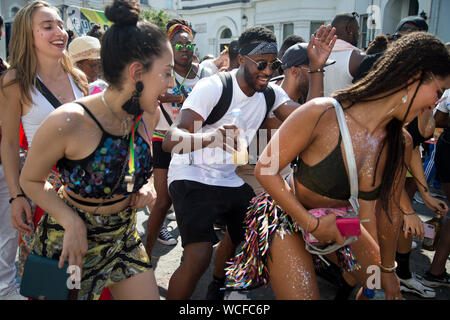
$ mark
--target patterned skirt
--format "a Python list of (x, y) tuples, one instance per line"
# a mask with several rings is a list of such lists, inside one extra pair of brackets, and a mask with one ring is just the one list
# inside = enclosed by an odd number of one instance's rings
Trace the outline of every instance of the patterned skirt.
[[(83, 259), (81, 279), (81, 288), (78, 293), (78, 300), (91, 300), (99, 298), (104, 288), (152, 268), (150, 261), (136, 228), (136, 210), (128, 208), (122, 211), (109, 215), (93, 214), (74, 207), (63, 198), (60, 191), (60, 196), (72, 209), (76, 211), (85, 223), (87, 228), (88, 250)], [(33, 246), (33, 253), (42, 256), (58, 260), (62, 251), (64, 230), (53, 217), (45, 213), (37, 226)]]

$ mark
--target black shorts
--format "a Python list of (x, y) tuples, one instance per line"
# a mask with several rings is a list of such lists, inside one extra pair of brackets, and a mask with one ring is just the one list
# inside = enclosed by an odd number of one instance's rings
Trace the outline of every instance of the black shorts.
[(441, 183), (450, 183), (450, 143), (441, 135), (436, 145), (435, 164), (437, 171), (437, 177)]
[(225, 223), (233, 244), (238, 245), (244, 238), (244, 221), (245, 215), (251, 200), (255, 195), (251, 187), (247, 184), (237, 187), (229, 187), (213, 186), (187, 180), (178, 180), (172, 182), (169, 186), (169, 191), (176, 214), (177, 223), (181, 237), (183, 247), (190, 243), (197, 242), (210, 242), (215, 243), (219, 241), (214, 230), (213, 224), (219, 216)]
[(162, 141), (152, 141), (153, 159), (154, 163), (153, 167), (155, 168), (162, 169), (168, 169), (171, 159), (171, 153), (163, 151), (162, 148)]

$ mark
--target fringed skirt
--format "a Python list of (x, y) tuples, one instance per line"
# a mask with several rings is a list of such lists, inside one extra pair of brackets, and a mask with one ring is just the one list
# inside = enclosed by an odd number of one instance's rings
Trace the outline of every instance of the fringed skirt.
[[(269, 248), (276, 232), (282, 238), (286, 235), (303, 232), (300, 226), (285, 212), (278, 206), (268, 193), (262, 193), (252, 199), (244, 221), (245, 225), (245, 237), (244, 242), (239, 252), (232, 260), (226, 269), (226, 286), (228, 290), (250, 290), (268, 284), (269, 280), (269, 271), (267, 265), (267, 259), (269, 255)], [(341, 248), (336, 251), (340, 267), (345, 271), (351, 272), (360, 268), (353, 253), (350, 245)], [(320, 263), (320, 259), (315, 258), (314, 263)]]

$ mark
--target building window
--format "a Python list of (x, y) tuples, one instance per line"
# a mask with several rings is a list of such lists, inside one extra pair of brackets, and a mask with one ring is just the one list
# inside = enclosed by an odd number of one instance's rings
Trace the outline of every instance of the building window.
[(360, 15), (360, 19), (359, 24), (360, 25), (359, 44), (360, 48), (364, 48), (365, 50), (368, 46), (370, 41), (370, 36), (368, 28), (367, 29), (368, 15), (366, 14), (362, 14), (364, 15)]
[(294, 32), (294, 24), (292, 23), (286, 23), (288, 24), (283, 24), (283, 42), (290, 34), (291, 36)]
[(408, 15), (410, 16), (414, 16), (418, 15), (419, 5), (419, 4), (417, 0), (410, 0), (409, 2), (409, 6)]
[(311, 21), (310, 24), (310, 34), (315, 34), (318, 29), (323, 25), (325, 24), (325, 21)]
[(19, 7), (13, 7), (12, 9), (11, 7), (10, 16), (11, 18), (15, 17), (15, 16), (20, 9)]
[(230, 29), (228, 28), (224, 29), (221, 33), (220, 38), (223, 39), (228, 39), (232, 37), (232, 33)]
[(273, 32), (274, 32), (274, 26), (272, 25), (269, 25), (265, 26), (265, 27)]

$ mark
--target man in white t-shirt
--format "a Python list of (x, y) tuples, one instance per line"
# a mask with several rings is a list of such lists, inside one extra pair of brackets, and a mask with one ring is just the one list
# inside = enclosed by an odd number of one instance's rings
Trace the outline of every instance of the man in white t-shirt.
[(220, 54), (220, 56), (214, 59), (209, 59), (205, 60), (200, 63), (200, 69), (201, 67), (200, 76), (202, 78), (207, 77), (215, 74), (220, 71), (222, 71), (228, 69), (230, 62), (228, 50), (228, 48), (225, 48)]
[(352, 81), (355, 76), (363, 58), (365, 57), (364, 53), (357, 47), (359, 32), (359, 26), (356, 13), (345, 13), (341, 14), (338, 14), (333, 20), (331, 25), (336, 28), (336, 34), (338, 38), (329, 59), (336, 60), (336, 63), (327, 68), (327, 72), (324, 75), (324, 96), (329, 97), (335, 91), (340, 90), (352, 85)]
[[(213, 228), (213, 223), (218, 216), (224, 217), (227, 227), (227, 231), (215, 250), (213, 274), (214, 278), (208, 288), (207, 299), (223, 299), (223, 291), (218, 290), (224, 285), (226, 263), (234, 254), (236, 247), (244, 238), (243, 222), (249, 202), (254, 195), (253, 190), (236, 175), (232, 153), (236, 149), (238, 128), (233, 123), (232, 109), (240, 108), (240, 120), (242, 132), (240, 138), (245, 137), (247, 144), (251, 141), (264, 120), (267, 112), (265, 96), (263, 92), (267, 87), (272, 74), (280, 65), (277, 55), (276, 38), (272, 31), (262, 27), (254, 27), (245, 31), (239, 38), (239, 69), (230, 72), (232, 80), (232, 98), (228, 110), (218, 121), (204, 125), (222, 95), (223, 86), (220, 77), (216, 75), (200, 80), (185, 102), (182, 108), (179, 123), (168, 131), (163, 142), (163, 151), (172, 152), (173, 156), (169, 168), (168, 183), (176, 214), (184, 252), (183, 262), (170, 279), (167, 299), (190, 299), (198, 281), (210, 264), (213, 244), (218, 241)], [(271, 110), (282, 121), (299, 105), (291, 100), (280, 86), (271, 86), (275, 97)]]

